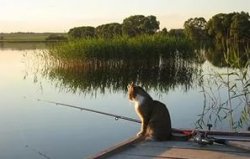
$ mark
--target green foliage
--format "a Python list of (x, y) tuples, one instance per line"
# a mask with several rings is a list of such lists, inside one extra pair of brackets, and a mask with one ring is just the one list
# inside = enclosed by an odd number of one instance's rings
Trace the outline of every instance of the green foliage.
[(162, 30), (157, 32), (157, 34), (166, 35), (168, 35), (168, 31), (167, 28), (163, 28)]
[(95, 37), (95, 28), (90, 26), (83, 26), (81, 27), (77, 27), (70, 29), (68, 33), (71, 38), (91, 38)]
[(67, 34), (63, 33), (41, 33), (25, 32), (17, 32), (13, 33), (0, 33), (0, 41), (3, 42), (45, 42), (46, 40), (49, 36), (53, 36), (55, 35), (67, 37)]
[[(81, 49), (80, 54), (85, 55), (81, 52), (93, 52), (90, 54), (94, 55), (93, 50), (102, 51), (104, 55), (99, 56), (101, 57), (105, 57), (116, 49), (119, 48), (121, 43), (128, 53), (120, 53), (129, 55), (133, 48), (133, 52), (143, 52), (148, 56), (152, 53), (145, 53), (148, 52), (158, 52), (158, 50), (169, 50), (173, 53), (176, 47), (176, 39), (178, 39), (178, 43), (186, 42), (183, 43), (190, 45), (191, 41), (194, 47), (198, 50), (202, 48), (214, 47), (216, 51), (213, 51), (212, 54), (207, 54), (208, 58), (215, 61), (215, 63), (221, 66), (225, 65), (225, 60), (223, 52), (228, 52), (227, 49), (232, 46), (236, 48), (237, 52), (240, 53), (240, 60), (248, 59), (250, 55), (242, 54), (242, 49), (250, 45), (250, 18), (249, 14), (244, 12), (238, 13), (234, 13), (223, 14), (225, 13), (215, 14), (208, 22), (202, 17), (191, 18), (186, 21), (184, 25), (185, 29), (172, 29), (169, 31), (165, 28), (158, 32), (160, 23), (158, 22), (155, 16), (134, 15), (124, 19), (122, 24), (116, 23), (112, 23), (101, 25), (95, 28), (93, 27), (77, 27), (69, 30), (69, 36), (73, 39), (88, 38), (95, 38), (89, 42), (81, 42), (79, 43), (97, 44), (96, 48), (103, 48), (101, 49), (90, 49), (89, 45), (84, 46), (85, 50)], [(145, 36), (143, 40), (140, 39), (145, 35), (154, 35), (154, 39), (160, 40), (157, 42), (155, 40), (149, 39)], [(164, 42), (163, 38), (159, 38), (156, 36), (161, 36), (168, 40), (166, 43)], [(109, 44), (103, 39), (110, 39), (111, 44)], [(151, 49), (158, 44), (158, 48)], [(176, 48), (181, 49), (182, 44)], [(172, 36), (175, 40), (169, 40)], [(160, 45), (157, 43), (164, 43), (164, 45)], [(117, 42), (117, 38), (122, 41)], [(119, 55), (119, 49), (118, 52), (115, 56)], [(120, 39), (126, 39), (125, 42)], [(117, 46), (113, 46), (113, 44), (117, 44)], [(133, 39), (138, 36), (136, 40)], [(127, 39), (130, 42), (126, 42)], [(201, 54), (200, 57), (205, 54)], [(187, 54), (182, 54), (182, 56)], [(233, 54), (229, 56), (234, 56)], [(110, 50), (106, 51), (103, 50)]]
[(184, 29), (171, 29), (168, 33), (169, 36), (171, 36), (183, 38), (185, 37)]
[(143, 35), (131, 38), (126, 36), (112, 38), (112, 39), (95, 38), (89, 39), (74, 40), (64, 43), (55, 45), (54, 47), (50, 49), (50, 53), (55, 57), (66, 59), (99, 60), (112, 59), (149, 59), (147, 60), (159, 59), (159, 56), (168, 57), (173, 57), (177, 56), (185, 58), (190, 58), (194, 55), (192, 49), (191, 42), (184, 38), (171, 37), (160, 35)]
[(187, 37), (189, 38), (197, 44), (201, 45), (200, 46), (205, 43), (208, 39), (208, 36), (206, 28), (207, 23), (205, 19), (202, 17), (197, 18), (197, 17), (195, 18), (191, 18), (186, 21), (185, 20), (184, 27), (184, 31)]
[(157, 21), (156, 17), (152, 15), (146, 17), (143, 15), (135, 15), (124, 19), (122, 24), (116, 23), (112, 23), (100, 25), (99, 26), (95, 28), (90, 26), (87, 26), (77, 27), (70, 29), (68, 33), (70, 37), (75, 38), (92, 38), (96, 36), (98, 37), (105, 38), (111, 38), (117, 36), (125, 35), (126, 36), (135, 36), (145, 34), (154, 34), (159, 28), (159, 21)]
[(232, 17), (232, 21), (230, 27), (230, 40), (232, 40), (238, 42), (242, 42), (244, 43), (248, 40), (250, 40), (250, 17), (248, 13), (242, 12), (241, 13), (237, 13)]
[(121, 36), (122, 34), (122, 25), (118, 23), (111, 23), (107, 24), (104, 24), (97, 27), (96, 28), (96, 36), (102, 38), (112, 38), (116, 36)]
[[(224, 56), (226, 64), (231, 67), (227, 67), (226, 71), (222, 72), (215, 72), (211, 74), (201, 76), (202, 90), (204, 97), (204, 105), (202, 113), (199, 116), (199, 118), (196, 123), (197, 127), (201, 128), (208, 123), (213, 123), (216, 127), (216, 123), (225, 120), (229, 122), (229, 125), (232, 130), (236, 130), (247, 126), (250, 118), (250, 82), (250, 61), (248, 60), (244, 63), (242, 63), (239, 56), (241, 54), (235, 50), (228, 49), (228, 52), (224, 52)], [(242, 113), (239, 115), (235, 115), (237, 111)], [(246, 49), (248, 52), (249, 55), (249, 49)], [(215, 85), (215, 87), (211, 86)]]
[(214, 16), (209, 20), (207, 24), (208, 34), (212, 36), (214, 39), (216, 45), (225, 51), (228, 47), (230, 44), (238, 45), (240, 44), (244, 46), (249, 44), (250, 30), (250, 18), (249, 14), (244, 12), (238, 13), (233, 12), (235, 13), (223, 14), (221, 13)]
[(133, 36), (145, 34), (152, 34), (156, 33), (156, 32), (159, 28), (159, 21), (157, 21), (156, 17), (151, 15), (146, 17), (143, 15), (135, 15), (124, 19), (123, 21), (122, 28), (123, 35)]
[(64, 35), (53, 34), (51, 35), (49, 35), (46, 39), (46, 41), (63, 41), (67, 40), (67, 37), (63, 36)]

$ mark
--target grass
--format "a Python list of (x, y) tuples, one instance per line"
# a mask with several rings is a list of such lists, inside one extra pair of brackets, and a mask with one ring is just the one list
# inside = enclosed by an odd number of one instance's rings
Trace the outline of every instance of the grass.
[(120, 37), (116, 37), (111, 39), (95, 38), (89, 39), (74, 40), (59, 44), (55, 45), (49, 49), (49, 53), (53, 56), (60, 59), (75, 60), (73, 59), (88, 60), (116, 60), (147, 59), (153, 60), (154, 59), (159, 59), (159, 56), (168, 57), (172, 57), (179, 56), (185, 58), (190, 57), (192, 52), (192, 46), (191, 41), (184, 38), (171, 37), (167, 36), (159, 35), (144, 35), (136, 37), (131, 38), (124, 36)]
[(15, 33), (0, 33), (0, 42), (46, 42), (46, 38), (47, 38), (51, 35), (55, 34), (56, 35), (61, 35), (67, 37), (67, 34), (63, 33), (38, 33), (26, 32), (28, 33), (24, 32), (17, 32)]
[(196, 123), (197, 128), (204, 128), (208, 124), (212, 124), (216, 127), (217, 122), (227, 121), (231, 130), (246, 129), (244, 128), (248, 126), (250, 117), (249, 114), (250, 92), (250, 61), (249, 59), (250, 51), (248, 47), (246, 47), (244, 52), (242, 52), (238, 49), (231, 46), (228, 47), (226, 52), (221, 52), (224, 63), (225, 61), (225, 67), (223, 72), (215, 71), (209, 74), (205, 74), (201, 76), (200, 81), (202, 84), (202, 92), (204, 97), (204, 101), (203, 110), (198, 119)]

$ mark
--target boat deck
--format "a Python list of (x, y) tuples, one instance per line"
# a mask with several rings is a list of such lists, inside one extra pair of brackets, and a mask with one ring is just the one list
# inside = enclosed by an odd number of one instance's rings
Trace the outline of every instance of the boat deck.
[[(128, 140), (127, 141), (110, 148), (91, 158), (101, 159), (99, 158), (120, 159), (142, 159), (157, 158), (180, 159), (236, 159), (234, 158), (241, 159), (250, 159), (250, 151), (239, 148), (232, 146), (219, 144), (207, 145), (200, 145), (191, 141), (166, 141), (162, 142), (152, 141), (144, 141), (140, 139), (135, 137)], [(249, 148), (250, 146), (250, 142), (239, 142), (233, 141), (234, 144)]]
[(191, 142), (184, 142), (170, 141), (162, 142), (147, 141), (131, 145), (131, 147), (119, 153), (118, 153), (108, 158), (112, 159), (116, 159), (120, 158), (125, 159), (133, 159), (156, 158), (165, 158), (186, 159), (221, 159), (249, 159), (250, 157), (250, 152), (223, 145), (215, 144), (211, 145), (201, 146), (197, 144), (190, 141)]

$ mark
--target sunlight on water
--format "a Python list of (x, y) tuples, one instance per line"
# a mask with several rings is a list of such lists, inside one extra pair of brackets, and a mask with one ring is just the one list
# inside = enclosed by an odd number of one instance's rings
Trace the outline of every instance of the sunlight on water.
[[(34, 51), (0, 50), (0, 60), (1, 79), (0, 86), (1, 90), (0, 94), (1, 98), (0, 103), (0, 117), (1, 115), (0, 125), (4, 126), (0, 131), (0, 138), (1, 142), (0, 147), (0, 158), (10, 159), (17, 158), (43, 158), (40, 154), (44, 154), (50, 158), (82, 158), (94, 153), (134, 135), (138, 129), (139, 125), (132, 124), (128, 122), (120, 121), (116, 121), (112, 118), (89, 113), (67, 108), (58, 107), (58, 106), (46, 103), (38, 102), (36, 98), (48, 99), (90, 108), (117, 113), (126, 112), (125, 115), (128, 115), (128, 112), (134, 113), (133, 109), (129, 104), (123, 93), (119, 93), (107, 95), (101, 95), (96, 99), (89, 95), (84, 95), (76, 94), (59, 89), (53, 85), (50, 80), (41, 78), (41, 75), (34, 75), (34, 69), (28, 68), (32, 72), (27, 72), (27, 63), (23, 61), (26, 57), (22, 54), (30, 54)], [(35, 76), (38, 76), (39, 80), (34, 80)]]

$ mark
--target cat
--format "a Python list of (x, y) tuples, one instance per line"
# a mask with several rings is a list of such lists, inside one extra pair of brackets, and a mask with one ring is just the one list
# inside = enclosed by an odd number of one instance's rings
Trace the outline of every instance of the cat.
[(143, 136), (150, 139), (159, 141), (170, 140), (171, 136), (171, 121), (169, 112), (166, 106), (162, 103), (153, 99), (142, 87), (134, 85), (133, 81), (132, 83), (128, 85), (128, 97), (130, 101), (134, 102), (135, 106), (135, 110), (141, 121), (141, 129), (137, 136)]

